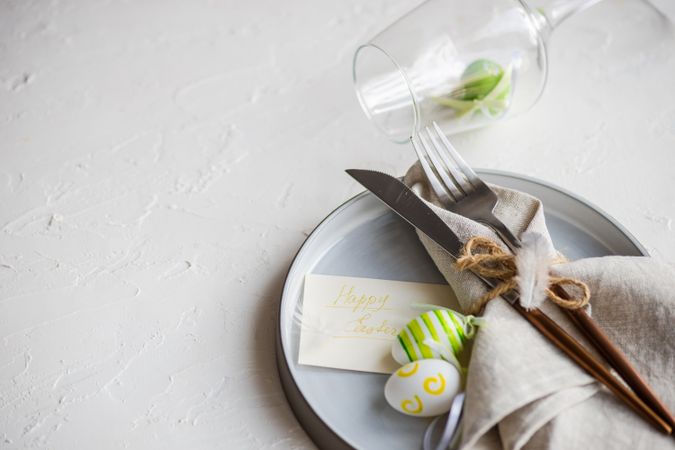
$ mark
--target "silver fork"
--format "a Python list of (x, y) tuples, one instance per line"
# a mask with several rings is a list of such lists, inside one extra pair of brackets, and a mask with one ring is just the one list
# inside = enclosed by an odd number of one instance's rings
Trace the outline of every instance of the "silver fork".
[[(437, 124), (433, 121), (433, 130), (427, 127), (416, 136), (410, 137), (424, 172), (441, 204), (448, 210), (486, 225), (494, 230), (505, 244), (513, 251), (521, 246), (520, 241), (493, 212), (498, 200), (496, 195), (476, 174), (466, 163), (441, 131)], [(636, 393), (671, 425), (675, 425), (675, 417), (661, 401), (653, 390), (638, 373), (621, 349), (614, 345), (607, 335), (591, 317), (585, 309), (563, 309), (570, 318)], [(569, 295), (560, 287), (556, 293), (563, 296)]]
[(435, 122), (433, 122), (433, 128), (427, 127), (418, 134), (411, 137), (411, 141), (426, 176), (433, 190), (443, 207), (450, 211), (486, 225), (494, 230), (512, 251), (521, 246), (520, 241), (499, 218), (494, 215), (493, 211), (498, 201), (497, 195), (480, 179), (454, 148)]

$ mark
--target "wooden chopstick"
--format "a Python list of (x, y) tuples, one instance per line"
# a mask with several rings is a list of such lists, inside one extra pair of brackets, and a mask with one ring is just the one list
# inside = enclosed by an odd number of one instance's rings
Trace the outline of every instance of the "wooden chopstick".
[[(585, 335), (623, 379), (643, 401), (659, 414), (662, 418), (671, 428), (675, 428), (675, 418), (652, 389), (637, 371), (622, 351), (617, 347), (600, 327), (590, 316), (585, 309), (568, 309), (562, 308), (567, 314), (577, 328), (582, 331)], [(553, 289), (555, 293), (561, 297), (569, 299), (570, 295), (561, 287), (556, 285)]]
[(615, 395), (658, 429), (670, 435), (672, 431), (672, 427), (658, 414), (632, 391), (614, 376), (584, 347), (539, 309), (525, 310), (517, 301), (510, 304), (543, 335), (558, 348), (562, 351), (592, 376), (612, 391)]

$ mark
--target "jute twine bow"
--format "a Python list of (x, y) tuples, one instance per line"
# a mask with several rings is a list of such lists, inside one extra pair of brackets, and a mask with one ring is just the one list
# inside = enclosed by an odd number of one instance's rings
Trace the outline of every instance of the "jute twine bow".
[[(456, 262), (456, 267), (460, 270), (469, 270), (481, 276), (502, 281), (496, 287), (477, 299), (469, 312), (471, 314), (478, 314), (489, 301), (519, 287), (516, 281), (517, 270), (516, 265), (516, 256), (506, 253), (500, 246), (490, 239), (482, 237), (473, 237), (465, 245), (461, 255)], [(590, 291), (586, 283), (569, 277), (563, 277), (549, 276), (549, 283), (545, 294), (551, 301), (565, 309), (577, 309), (586, 306), (590, 299)], [(562, 297), (555, 292), (563, 292), (563, 286), (574, 286), (580, 291), (580, 295), (567, 298)]]

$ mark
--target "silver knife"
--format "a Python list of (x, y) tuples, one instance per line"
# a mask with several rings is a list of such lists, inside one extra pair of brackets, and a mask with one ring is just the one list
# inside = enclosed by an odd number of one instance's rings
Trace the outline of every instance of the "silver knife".
[[(400, 180), (392, 176), (376, 171), (356, 169), (349, 169), (345, 171), (392, 210), (443, 248), (456, 260), (459, 256), (463, 247), (461, 240), (435, 212), (407, 186)], [(490, 288), (494, 288), (499, 282), (474, 274)], [(509, 292), (501, 297), (513, 304), (518, 297)]]

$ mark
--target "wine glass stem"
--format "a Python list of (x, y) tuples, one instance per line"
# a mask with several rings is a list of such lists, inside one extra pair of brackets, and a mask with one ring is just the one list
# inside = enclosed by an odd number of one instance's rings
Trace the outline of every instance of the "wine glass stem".
[(533, 11), (537, 12), (544, 16), (547, 23), (551, 30), (555, 29), (562, 22), (573, 15), (590, 7), (603, 0), (528, 0), (527, 2)]

